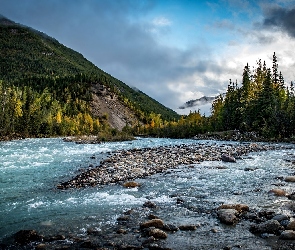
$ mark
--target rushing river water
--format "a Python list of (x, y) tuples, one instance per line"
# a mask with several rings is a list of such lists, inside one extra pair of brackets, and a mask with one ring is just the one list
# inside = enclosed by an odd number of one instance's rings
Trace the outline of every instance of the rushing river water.
[[(184, 166), (137, 181), (141, 183), (141, 187), (133, 189), (126, 189), (119, 185), (114, 185), (81, 189), (60, 190), (56, 189), (58, 183), (68, 180), (90, 165), (98, 165), (100, 160), (109, 153), (116, 150), (181, 144), (212, 143), (223, 143), (189, 140), (155, 139), (146, 138), (128, 142), (124, 142), (97, 144), (78, 144), (66, 142), (58, 138), (53, 139), (28, 139), (0, 143), (0, 241), (18, 231), (22, 229), (34, 229), (43, 234), (70, 233), (76, 235), (83, 235), (89, 227), (98, 230), (103, 227), (115, 225), (117, 217), (121, 215), (123, 211), (141, 206), (145, 201), (150, 200), (169, 210), (169, 214), (163, 215), (163, 219), (176, 224), (180, 221), (188, 223), (198, 223), (204, 226), (198, 234), (204, 245), (208, 243), (206, 239), (211, 236), (207, 231), (214, 227), (225, 233), (228, 229), (219, 225), (216, 219), (207, 216), (207, 211), (211, 210), (223, 203), (244, 203), (249, 205), (252, 209), (265, 210), (269, 209), (293, 216), (292, 212), (283, 205), (289, 203), (287, 198), (269, 196), (268, 191), (279, 185), (289, 193), (293, 193), (295, 184), (283, 182), (275, 177), (285, 176), (295, 174), (291, 163), (285, 160), (294, 157), (295, 149), (268, 151), (254, 153), (236, 163), (210, 162), (203, 162), (190, 168)], [(241, 242), (255, 238), (247, 230), (241, 229)], [(176, 234), (174, 238), (176, 243), (168, 240), (168, 244), (177, 244), (178, 239), (185, 236), (181, 234)], [(186, 204), (179, 207), (175, 200), (180, 197)], [(187, 245), (194, 245), (195, 235)], [(259, 239), (248, 245), (253, 244), (261, 244)], [(223, 236), (230, 238), (230, 233)], [(246, 168), (253, 170), (245, 172)]]

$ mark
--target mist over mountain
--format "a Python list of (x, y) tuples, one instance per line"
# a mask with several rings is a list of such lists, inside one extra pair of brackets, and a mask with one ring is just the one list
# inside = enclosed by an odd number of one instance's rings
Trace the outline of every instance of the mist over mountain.
[(179, 109), (185, 109), (195, 107), (201, 106), (206, 104), (211, 103), (217, 98), (215, 97), (210, 97), (204, 96), (198, 99), (188, 101), (179, 107)]

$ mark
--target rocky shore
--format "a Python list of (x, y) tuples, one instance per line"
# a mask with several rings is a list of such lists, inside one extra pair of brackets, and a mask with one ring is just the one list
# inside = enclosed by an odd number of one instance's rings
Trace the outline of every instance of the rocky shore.
[[(133, 180), (139, 178), (144, 178), (157, 173), (161, 173), (169, 169), (176, 168), (181, 165), (188, 165), (197, 164), (203, 161), (223, 161), (234, 162), (244, 156), (251, 152), (265, 151), (266, 150), (282, 149), (285, 146), (279, 146), (272, 144), (245, 143), (243, 144), (224, 144), (220, 145), (214, 144), (200, 144), (169, 146), (165, 146), (154, 148), (149, 148), (126, 150), (122, 150), (114, 152), (106, 159), (101, 162), (99, 166), (94, 166), (90, 165), (86, 171), (76, 176), (71, 180), (61, 183), (57, 187), (58, 189), (79, 188), (100, 185), (104, 185), (117, 183), (122, 184), (127, 181)], [(94, 159), (97, 156), (93, 155)]]
[[(44, 236), (33, 230), (22, 230), (18, 232), (12, 237), (10, 245), (0, 244), (0, 249), (86, 249), (109, 250), (165, 250), (188, 249), (224, 250), (253, 249), (291, 250), (295, 248), (295, 223), (294, 218), (268, 210), (257, 211), (244, 204), (224, 204), (218, 207), (213, 208), (205, 213), (201, 212), (194, 212), (194, 216), (199, 216), (203, 218), (203, 223), (186, 223), (186, 220), (182, 218), (178, 224), (172, 223), (167, 219), (160, 218), (170, 211), (168, 207), (163, 207), (151, 201), (147, 201), (142, 206), (123, 212), (117, 219), (117, 224), (109, 228), (104, 228), (102, 231), (95, 228), (88, 228), (86, 234), (82, 236), (66, 235), (61, 234)], [(235, 230), (239, 230), (239, 237), (243, 237), (246, 239), (241, 243), (235, 239)], [(184, 209), (186, 205), (184, 201), (180, 203), (176, 200), (178, 209)], [(216, 220), (213, 226), (206, 222), (210, 219)], [(198, 239), (202, 239), (202, 245), (199, 245)], [(206, 244), (206, 238), (210, 239)]]

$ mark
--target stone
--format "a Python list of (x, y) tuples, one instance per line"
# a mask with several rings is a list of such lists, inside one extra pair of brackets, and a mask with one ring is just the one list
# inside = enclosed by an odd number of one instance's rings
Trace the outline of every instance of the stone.
[(221, 209), (219, 210), (218, 210), (217, 214), (220, 221), (225, 224), (232, 225), (238, 222), (237, 211), (234, 209)]
[(31, 242), (37, 241), (41, 241), (43, 238), (42, 236), (38, 234), (35, 230), (19, 230), (14, 236), (15, 241), (20, 244), (23, 245), (27, 244)]
[(116, 233), (119, 234), (127, 234), (127, 230), (121, 228), (117, 230)]
[(143, 207), (152, 208), (157, 208), (157, 206), (154, 202), (148, 201), (146, 201), (143, 205)]
[(285, 181), (288, 182), (295, 182), (295, 176), (287, 176), (286, 178), (285, 176)]
[(174, 232), (179, 230), (180, 229), (176, 226), (171, 224), (164, 224), (163, 229), (164, 230)]
[(273, 189), (269, 191), (269, 193), (275, 195), (276, 196), (280, 196), (278, 197), (282, 196), (280, 197), (286, 196), (287, 196), (287, 195), (286, 191), (285, 191), (281, 189)]
[(226, 154), (222, 154), (221, 159), (222, 161), (227, 162), (236, 162), (236, 159), (232, 156)]
[(157, 239), (166, 239), (168, 237), (167, 233), (157, 228), (154, 228), (149, 231), (149, 236), (152, 236)]
[(152, 220), (153, 219), (161, 219), (159, 217), (153, 214), (149, 214), (148, 219)]
[(159, 228), (163, 228), (164, 226), (164, 222), (160, 219), (154, 219), (147, 221), (140, 224), (140, 227), (141, 229), (146, 228), (152, 227)]
[(295, 221), (291, 221), (287, 226), (286, 229), (289, 230), (294, 230), (295, 232)]
[(129, 181), (131, 182), (126, 182), (122, 185), (127, 188), (133, 188), (141, 186), (140, 185), (140, 184), (134, 181)]
[(295, 231), (291, 230), (286, 230), (282, 232), (279, 238), (279, 239), (284, 240), (295, 240)]
[(37, 245), (36, 244), (35, 249), (46, 249), (47, 245), (43, 243), (41, 243)]
[(249, 230), (250, 230), (251, 233), (258, 234), (268, 233), (278, 235), (280, 234), (280, 230), (281, 231), (284, 229), (277, 220), (269, 220), (265, 222), (264, 223), (251, 225)]
[(249, 206), (245, 204), (224, 204), (220, 206), (216, 209), (218, 210), (223, 209), (233, 209), (240, 213), (249, 211)]
[(276, 215), (271, 219), (276, 220), (280, 222), (284, 220), (289, 220), (289, 217), (286, 215), (282, 214), (278, 214)]
[(179, 226), (179, 230), (186, 231), (192, 231), (197, 229), (197, 225), (193, 225), (195, 224), (191, 225), (183, 225)]

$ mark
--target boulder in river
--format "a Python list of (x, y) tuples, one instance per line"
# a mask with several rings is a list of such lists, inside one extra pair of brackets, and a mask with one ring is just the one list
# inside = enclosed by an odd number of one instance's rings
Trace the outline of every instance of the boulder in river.
[(166, 239), (168, 237), (167, 233), (157, 228), (152, 228), (149, 232), (149, 236), (152, 236), (157, 239)]
[(148, 227), (163, 228), (164, 226), (164, 222), (160, 219), (154, 219), (147, 221), (140, 224), (140, 228), (150, 228)]
[(227, 162), (236, 162), (236, 159), (234, 157), (227, 154), (222, 154), (221, 159), (222, 161)]
[(286, 178), (285, 176), (285, 181), (288, 182), (295, 182), (295, 176), (287, 176)]
[(294, 230), (295, 232), (295, 221), (291, 221), (287, 226), (286, 229), (289, 230)]
[(234, 209), (220, 209), (217, 214), (220, 221), (225, 224), (232, 225), (238, 222), (237, 211)]
[(284, 230), (284, 229), (277, 220), (269, 220), (265, 222), (264, 223), (251, 225), (249, 230), (250, 230), (251, 233), (258, 234), (268, 233), (278, 235), (280, 235), (281, 231)]
[(282, 232), (279, 238), (279, 239), (284, 240), (295, 240), (295, 231), (291, 230), (286, 230)]
[(220, 206), (216, 209), (218, 210), (225, 209), (233, 209), (237, 211), (239, 213), (240, 213), (244, 212), (249, 211), (249, 206), (245, 204), (224, 204)]

